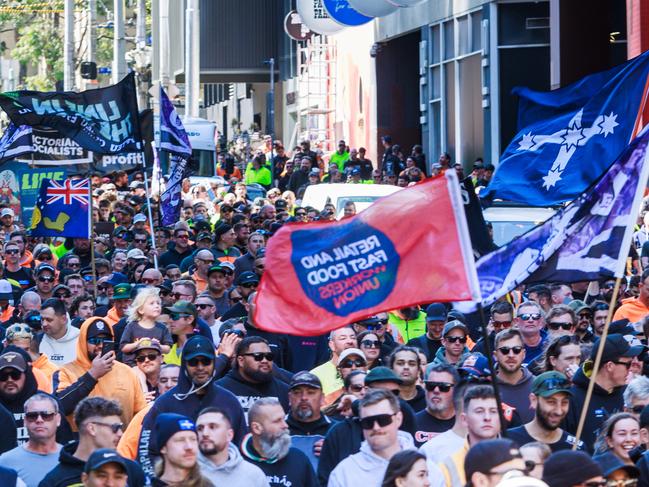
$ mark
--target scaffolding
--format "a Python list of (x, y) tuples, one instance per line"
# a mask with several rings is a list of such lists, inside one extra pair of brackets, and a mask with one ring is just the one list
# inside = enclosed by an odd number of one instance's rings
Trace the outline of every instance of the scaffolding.
[(329, 43), (326, 36), (314, 35), (305, 43), (301, 43), (297, 53), (298, 57), (298, 116), (297, 131), (299, 140), (310, 140), (312, 148), (320, 148), (326, 153), (335, 150), (336, 146), (335, 133), (336, 111), (336, 63), (337, 59), (335, 43)]

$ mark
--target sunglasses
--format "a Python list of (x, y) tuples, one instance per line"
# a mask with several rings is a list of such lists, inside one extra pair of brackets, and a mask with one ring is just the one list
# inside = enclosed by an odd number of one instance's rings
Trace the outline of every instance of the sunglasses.
[(98, 425), (102, 426), (107, 427), (111, 430), (113, 434), (116, 434), (118, 431), (123, 430), (123, 423), (111, 423), (93, 422), (89, 422), (92, 424)]
[(156, 284), (157, 280), (156, 279), (148, 278), (142, 278), (141, 281), (141, 283), (146, 284)]
[(177, 313), (170, 313), (170, 318), (175, 321), (180, 319), (183, 318), (193, 316), (189, 314)]
[(450, 343), (459, 343), (457, 342), (464, 344), (468, 341), (466, 336), (459, 337), (461, 336), (450, 336), (448, 337), (444, 337), (445, 340)]
[(83, 280), (87, 282), (91, 282), (93, 280), (93, 276), (91, 275), (84, 275), (83, 278)]
[(44, 421), (48, 422), (52, 420), (56, 417), (58, 413), (54, 412), (40, 411), (35, 411), (31, 412), (26, 412), (24, 416), (26, 420), (32, 422), (36, 421), (40, 416)]
[(341, 368), (351, 368), (352, 366), (361, 367), (366, 365), (366, 362), (362, 359), (358, 358), (360, 359), (350, 360), (346, 360), (340, 363), (339, 366)]
[(523, 321), (535, 320), (539, 320), (541, 318), (541, 314), (539, 313), (524, 313), (517, 316)]
[(147, 243), (148, 240), (146, 239), (134, 239), (133, 241), (136, 243)]
[(38, 277), (39, 282), (52, 282), (55, 280), (53, 276), (47, 277), (43, 276), (39, 276), (41, 277)]
[(632, 361), (627, 362), (615, 361), (611, 361), (616, 364), (625, 366), (628, 371), (632, 365)]
[(160, 355), (161, 354), (155, 353), (151, 353), (147, 354), (142, 354), (135, 357), (135, 361), (138, 363), (143, 363), (147, 360), (152, 362), (156, 360)]
[(439, 389), (440, 392), (445, 393), (449, 392), (454, 385), (454, 384), (443, 382), (425, 381), (425, 388), (427, 391), (432, 392), (436, 389)]
[(380, 341), (376, 340), (372, 340), (366, 339), (360, 342), (360, 345), (366, 348), (380, 348)]
[(206, 304), (200, 303), (202, 304), (196, 304), (196, 307), (199, 309), (203, 310), (208, 308), (212, 308), (216, 307), (212, 304)]
[(53, 254), (43, 254), (41, 253), (38, 258), (40, 260), (50, 260), (53, 258), (52, 255)]
[(203, 366), (208, 366), (212, 365), (213, 361), (211, 358), (203, 357), (198, 357), (187, 360), (187, 364), (191, 367), (195, 367), (199, 365), (199, 364)]
[(360, 419), (360, 425), (362, 429), (367, 430), (373, 429), (377, 422), (379, 427), (383, 427), (387, 426), (391, 424), (396, 413), (393, 414), (380, 414), (366, 417)]
[(58, 293), (53, 296), (59, 299), (70, 298), (71, 296), (71, 294), (69, 293)]
[(592, 319), (593, 315), (590, 313), (581, 313), (577, 316), (581, 319)]
[(244, 299), (240, 297), (234, 297), (236, 298), (231, 298), (230, 301), (235, 304), (240, 302)]
[(87, 338), (87, 343), (94, 346), (102, 344), (104, 340), (107, 340), (107, 338), (101, 337), (90, 337), (92, 338)]
[(0, 382), (5, 382), (9, 379), (16, 381), (19, 380), (23, 373), (16, 369), (12, 369), (8, 370), (4, 370), (0, 371)]
[(359, 393), (364, 390), (367, 389), (367, 386), (359, 384), (353, 384), (349, 386), (350, 391), (357, 393)]
[(259, 283), (253, 282), (251, 283), (249, 283), (241, 284), (241, 286), (247, 289), (256, 288), (257, 288), (258, 284)]
[(183, 239), (189, 239), (189, 235), (176, 235), (176, 238)]
[(511, 327), (512, 323), (511, 321), (498, 321), (492, 320), (494, 327), (499, 328), (507, 328)]
[(631, 409), (633, 413), (638, 414), (640, 414), (643, 410), (645, 406), (641, 405), (636, 405)]
[(264, 359), (270, 362), (274, 362), (274, 354), (271, 352), (264, 353), (262, 352), (256, 352), (254, 353), (245, 353), (240, 355), (244, 356), (248, 356), (253, 357), (254, 361), (256, 362), (260, 362), (264, 360)]
[(295, 216), (299, 217), (303, 217), (307, 215), (305, 212), (298, 212), (294, 214), (296, 215)]
[(638, 479), (632, 478), (633, 479), (629, 479), (623, 480), (624, 479), (614, 480), (610, 480), (606, 481), (605, 485), (608, 487), (635, 487), (638, 483)]
[(574, 325), (570, 322), (551, 322), (546, 326), (552, 330), (556, 331), (557, 330), (561, 329), (565, 331), (570, 331)]
[(66, 265), (69, 267), (77, 268), (80, 267), (80, 263), (70, 263), (70, 262)]
[(520, 346), (506, 347), (508, 346), (503, 346), (498, 348), (498, 351), (504, 355), (509, 355), (512, 351), (514, 355), (518, 355), (523, 351), (524, 347)]
[(571, 385), (570, 381), (566, 379), (548, 378), (543, 381), (539, 386), (539, 390), (552, 391), (557, 390), (561, 390), (570, 389)]
[(20, 251), (17, 249), (8, 249), (10, 250), (5, 250), (5, 254), (13, 255), (20, 254)]

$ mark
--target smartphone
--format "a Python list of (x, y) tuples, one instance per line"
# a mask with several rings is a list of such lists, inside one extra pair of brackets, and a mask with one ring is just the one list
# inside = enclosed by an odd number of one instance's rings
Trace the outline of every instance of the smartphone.
[(115, 352), (115, 342), (112, 340), (103, 340), (102, 345), (102, 356), (104, 356), (111, 352)]

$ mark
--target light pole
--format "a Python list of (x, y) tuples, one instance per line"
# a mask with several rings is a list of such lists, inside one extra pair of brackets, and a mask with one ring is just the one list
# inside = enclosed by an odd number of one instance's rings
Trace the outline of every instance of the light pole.
[(64, 22), (65, 26), (64, 43), (64, 91), (73, 91), (75, 86), (74, 65), (74, 0), (65, 0), (64, 9)]
[(275, 110), (274, 106), (275, 102), (275, 92), (274, 88), (275, 80), (275, 58), (271, 58), (264, 63), (270, 65), (270, 86), (267, 97), (267, 134), (271, 136), (272, 140), (274, 137), (274, 132)]

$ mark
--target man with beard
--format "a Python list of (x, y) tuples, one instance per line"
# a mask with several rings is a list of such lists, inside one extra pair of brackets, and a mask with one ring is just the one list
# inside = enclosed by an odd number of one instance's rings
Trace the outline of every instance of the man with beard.
[(220, 407), (226, 411), (233, 425), (235, 441), (238, 444), (244, 436), (247, 430), (244, 413), (236, 397), (230, 392), (214, 383), (215, 378), (221, 377), (231, 361), (225, 351), (217, 356), (212, 341), (201, 335), (195, 335), (187, 340), (183, 349), (180, 373), (177, 386), (161, 396), (154, 402), (144, 419), (138, 447), (138, 459), (144, 470), (152, 476), (154, 472), (153, 465), (159, 450), (154, 426), (157, 418), (162, 413), (175, 412), (184, 414), (192, 419), (203, 409), (210, 406)]
[(159, 259), (159, 265), (162, 267), (166, 267), (172, 264), (179, 266), (184, 258), (189, 256), (193, 253), (193, 249), (189, 246), (189, 240), (190, 236), (188, 228), (185, 226), (180, 226), (174, 229), (173, 236), (173, 241), (175, 245), (162, 254)]
[(390, 392), (386, 390), (371, 390), (360, 400), (359, 409), (360, 424), (365, 441), (361, 444), (360, 451), (346, 458), (336, 466), (329, 477), (328, 486), (333, 487), (366, 486), (380, 486), (390, 460), (396, 453), (414, 447), (412, 437), (408, 434), (399, 431), (403, 418), (397, 398)]
[[(530, 402), (535, 411), (535, 416), (530, 422), (521, 426), (507, 430), (506, 436), (520, 446), (533, 442), (540, 442), (546, 444), (553, 452), (573, 449), (577, 439), (563, 430), (559, 427), (568, 413), (571, 395), (571, 382), (564, 374), (554, 371), (550, 371), (539, 375), (533, 382), (530, 397)], [(584, 449), (584, 444), (580, 440), (578, 449)]]
[(92, 317), (85, 321), (81, 326), (77, 348), (77, 355), (75, 360), (66, 364), (53, 375), (53, 382), (56, 396), (60, 402), (62, 412), (67, 415), (71, 414), (77, 404), (84, 398), (95, 396), (107, 397), (118, 401), (122, 409), (122, 422), (127, 425), (136, 413), (146, 406), (145, 397), (136, 375), (130, 367), (116, 360), (114, 350), (104, 350), (113, 340), (112, 332), (109, 326), (102, 318)]
[[(116, 447), (122, 434), (123, 424), (121, 420), (123, 413), (119, 403), (100, 397), (93, 397), (82, 400), (76, 407), (74, 411), (74, 419), (79, 431), (79, 440), (66, 443), (60, 451), (59, 464), (46, 475), (38, 487), (66, 487), (72, 485), (79, 485), (86, 463), (93, 452), (99, 449)], [(124, 460), (128, 474), (128, 486), (133, 487), (140, 487), (146, 484), (142, 470), (138, 464), (129, 460)]]
[(241, 448), (244, 458), (263, 470), (271, 487), (315, 487), (319, 485), (314, 471), (308, 458), (300, 450), (291, 447), (291, 439), (288, 426), (285, 420), (285, 412), (278, 400), (274, 398), (269, 397), (258, 400), (249, 411), (250, 434), (245, 437), (242, 443)]
[(261, 398), (270, 397), (278, 399), (284, 410), (288, 411), (288, 388), (285, 383), (273, 377), (273, 369), (274, 355), (268, 343), (264, 338), (257, 336), (250, 336), (245, 338), (238, 344), (235, 354), (234, 368), (223, 378), (215, 383), (233, 393), (239, 401), (246, 415), (254, 403)]
[(255, 232), (250, 234), (247, 240), (247, 252), (240, 257), (236, 259), (234, 263), (235, 267), (235, 277), (238, 277), (242, 272), (247, 271), (255, 272), (254, 264), (258, 251), (266, 246), (266, 242), (264, 236), (259, 233)]
[(241, 487), (269, 487), (268, 481), (263, 471), (258, 467), (244, 460), (238, 448), (232, 442), (234, 435), (232, 425), (226, 412), (220, 408), (208, 407), (199, 413), (196, 423), (199, 445), (199, 453), (198, 460), (202, 474), (216, 486)]
[(427, 370), (425, 384), (426, 391), (425, 395), (426, 405), (425, 409), (416, 414), (416, 420), (417, 430), (414, 437), (416, 445), (419, 447), (437, 435), (453, 428), (456, 418), (456, 413), (453, 399), (454, 391), (460, 380), (459, 374), (453, 366), (446, 364), (434, 365)]
[(155, 427), (162, 459), (156, 466), (156, 477), (152, 483), (155, 487), (184, 485), (188, 487), (209, 487), (213, 485), (202, 476), (198, 462), (198, 439), (195, 424), (188, 417), (173, 413), (165, 413), (158, 416), (155, 423)]
[(420, 348), (426, 356), (428, 362), (432, 362), (435, 358), (438, 349), (442, 346), (441, 342), (443, 329), (447, 319), (447, 313), (446, 306), (442, 303), (431, 303), (426, 310), (426, 333), (416, 338), (411, 339), (407, 344), (408, 346)]
[(295, 374), (291, 379), (288, 396), (289, 400), (290, 412), (286, 419), (292, 439), (292, 445), (304, 452), (311, 461), (313, 467), (317, 470), (319, 457), (324, 438), (334, 423), (331, 419), (321, 413), (321, 409), (324, 403), (324, 397), (320, 380), (313, 374), (307, 371), (303, 371)]
[(389, 357), (389, 366), (401, 380), (399, 397), (407, 402), (412, 408), (415, 413), (422, 411), (426, 408), (426, 395), (424, 389), (417, 384), (419, 377), (421, 363), (418, 350), (412, 347), (404, 346), (398, 346)]

